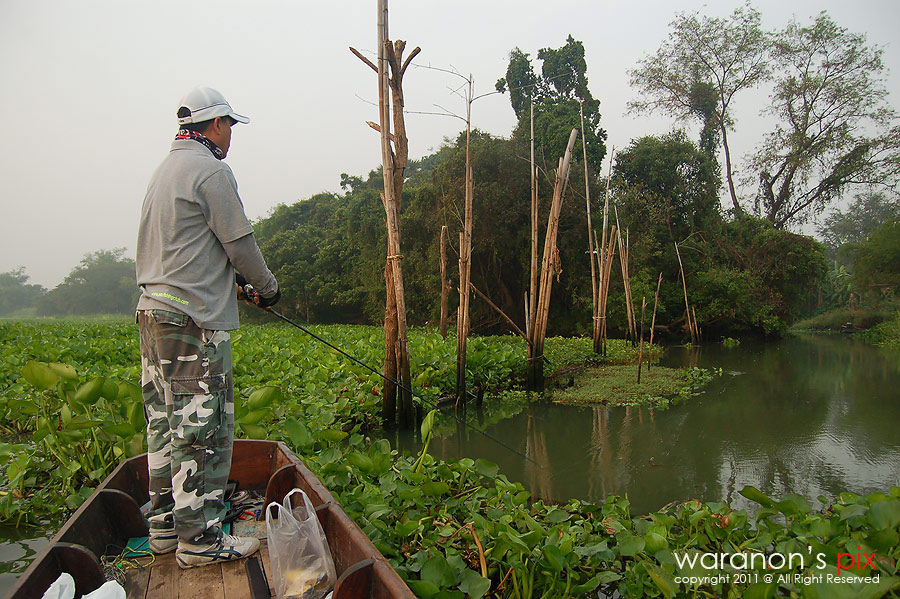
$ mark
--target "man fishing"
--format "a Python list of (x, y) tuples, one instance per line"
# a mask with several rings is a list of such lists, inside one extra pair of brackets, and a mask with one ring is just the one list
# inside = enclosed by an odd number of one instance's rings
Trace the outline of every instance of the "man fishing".
[(242, 558), (258, 550), (259, 539), (226, 535), (220, 527), (225, 514), (225, 489), (230, 471), (234, 428), (232, 357), (229, 331), (239, 328), (237, 296), (248, 281), (255, 290), (246, 298), (264, 308), (274, 305), (280, 297), (278, 285), (261, 254), (244, 211), (233, 172), (223, 159), (229, 154), (233, 124), (250, 122), (248, 118), (235, 113), (222, 94), (209, 87), (197, 87), (184, 96), (177, 111), (179, 130), (169, 152), (150, 180), (142, 208), (137, 243), (136, 274), (140, 292), (136, 317), (140, 334), (143, 399), (147, 421), (150, 508), (149, 548), (158, 555), (175, 551), (179, 566), (186, 568)]

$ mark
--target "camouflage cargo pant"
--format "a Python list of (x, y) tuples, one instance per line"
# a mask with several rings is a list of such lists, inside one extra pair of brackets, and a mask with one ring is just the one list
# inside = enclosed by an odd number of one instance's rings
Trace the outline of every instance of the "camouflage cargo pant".
[(164, 310), (140, 310), (137, 316), (140, 338), (143, 401), (147, 417), (149, 484), (151, 507), (148, 517), (152, 529), (169, 529), (174, 524), (179, 540), (194, 544), (212, 543), (222, 534), (218, 525), (225, 515), (224, 493), (230, 471), (234, 428), (234, 416), (231, 345), (229, 332), (201, 329), (186, 314)]

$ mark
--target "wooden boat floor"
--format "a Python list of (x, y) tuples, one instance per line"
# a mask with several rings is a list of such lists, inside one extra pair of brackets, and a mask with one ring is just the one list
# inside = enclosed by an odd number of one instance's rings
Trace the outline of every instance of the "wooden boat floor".
[(181, 570), (176, 561), (174, 552), (159, 556), (135, 559), (142, 567), (125, 570), (126, 581), (124, 585), (127, 599), (153, 599), (157, 598), (176, 599), (251, 599), (250, 581), (247, 570), (247, 560), (258, 559), (269, 588), (269, 596), (275, 597), (267, 544), (265, 539), (260, 539), (261, 543), (260, 550), (252, 556), (238, 560)]

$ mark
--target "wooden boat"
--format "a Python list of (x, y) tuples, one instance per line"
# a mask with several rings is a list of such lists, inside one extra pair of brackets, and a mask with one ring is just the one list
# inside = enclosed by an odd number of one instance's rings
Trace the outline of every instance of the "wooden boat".
[[(271, 501), (279, 502), (293, 488), (304, 489), (315, 507), (330, 546), (338, 577), (332, 599), (412, 599), (416, 597), (376, 548), (311, 471), (282, 442), (235, 440), (231, 476), (240, 489), (265, 493), (265, 506)], [(149, 528), (139, 508), (149, 500), (147, 458), (146, 454), (124, 461), (73, 515), (15, 583), (7, 599), (40, 599), (47, 588), (65, 571), (75, 579), (77, 597), (94, 590), (105, 582), (101, 559), (110, 549), (124, 547), (130, 538), (146, 536)], [(237, 561), (183, 570), (175, 562), (174, 553), (138, 560), (142, 567), (126, 570), (125, 586), (128, 599), (178, 598), (203, 599), (259, 599), (275, 597), (267, 547), (263, 539), (259, 554)], [(112, 549), (111, 553), (116, 556), (121, 550)]]

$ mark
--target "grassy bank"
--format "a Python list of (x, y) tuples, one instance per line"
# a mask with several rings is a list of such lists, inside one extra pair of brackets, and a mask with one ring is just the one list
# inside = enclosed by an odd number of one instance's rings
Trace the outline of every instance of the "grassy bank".
[(856, 334), (856, 337), (880, 346), (893, 349), (900, 350), (900, 310), (898, 310), (892, 318), (880, 323), (865, 331)]
[(791, 326), (791, 330), (799, 332), (851, 333), (870, 329), (897, 317), (898, 306), (885, 305), (878, 308), (861, 307), (857, 308), (843, 308), (832, 310), (798, 321)]
[(642, 369), (641, 382), (637, 384), (637, 366), (633, 364), (625, 365), (609, 365), (587, 368), (576, 376), (571, 387), (555, 391), (551, 397), (554, 402), (569, 405), (595, 405), (632, 406), (645, 405), (660, 409), (664, 409), (697, 393), (714, 375), (711, 371), (699, 368), (679, 369), (657, 366)]

